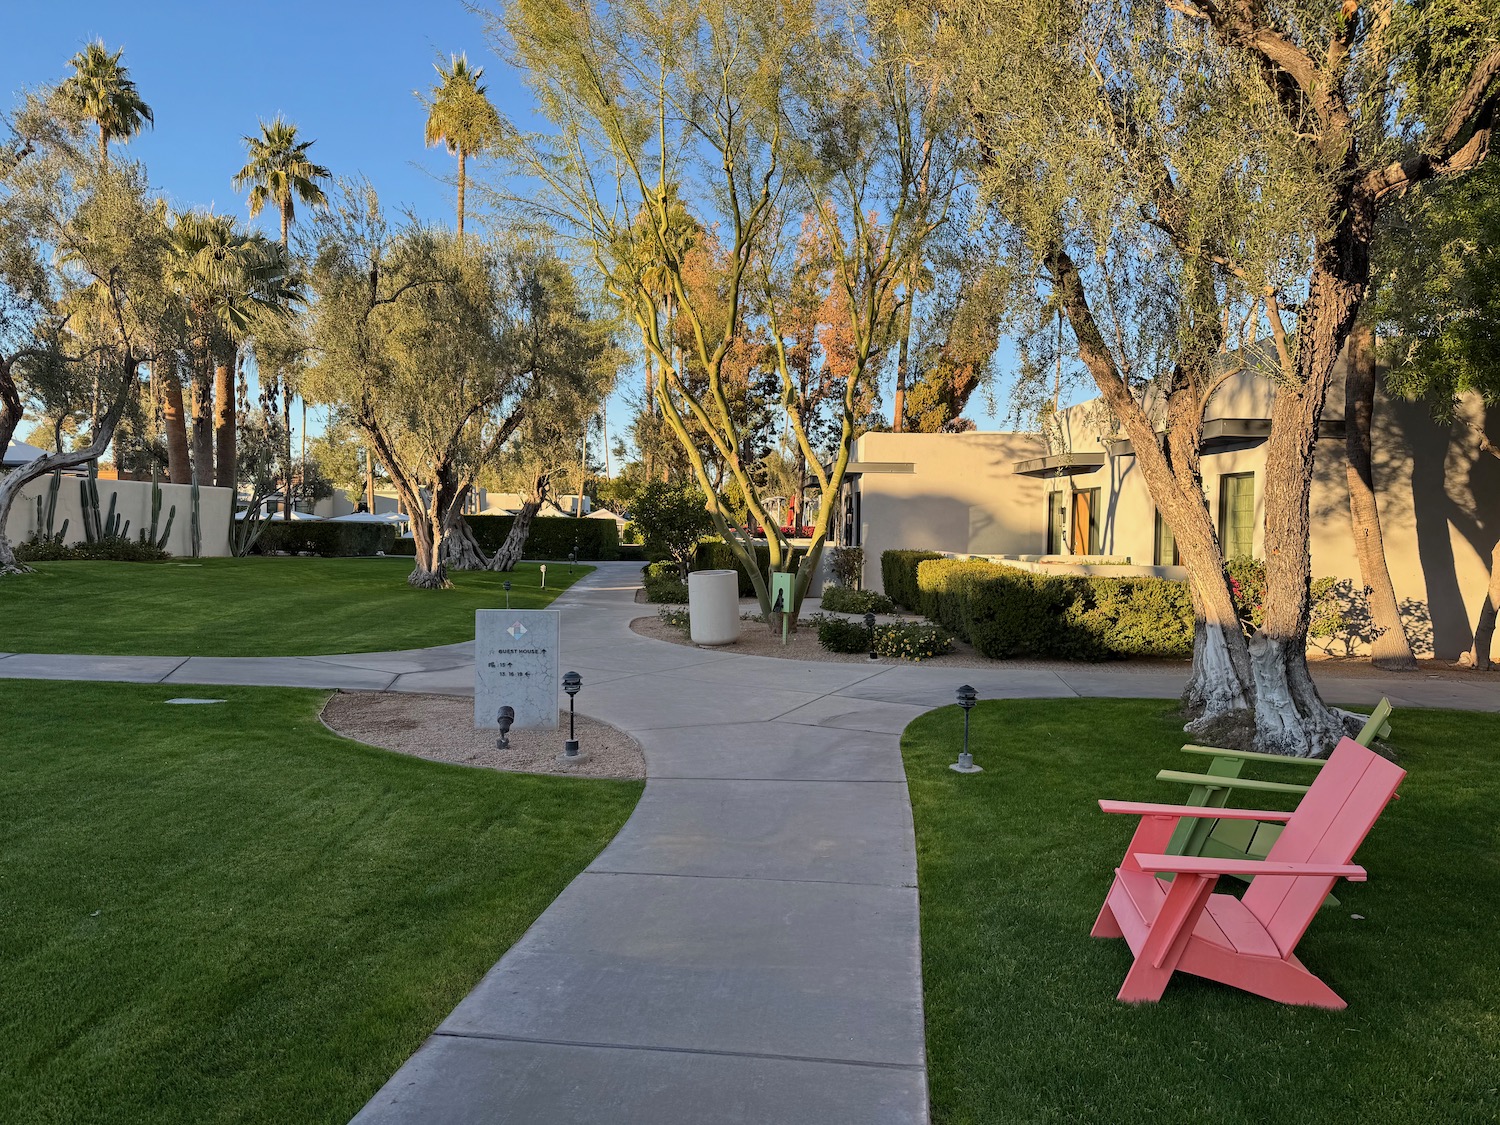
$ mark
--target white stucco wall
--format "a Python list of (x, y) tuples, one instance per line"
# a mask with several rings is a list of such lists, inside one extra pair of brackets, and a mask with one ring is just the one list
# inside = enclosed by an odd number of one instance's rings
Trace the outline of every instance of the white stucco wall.
[[(226, 488), (199, 486), (202, 557), (229, 556), (229, 527), (234, 508), (234, 492)], [(152, 484), (148, 481), (97, 481), (101, 520), (107, 516), (112, 494), (116, 497), (116, 512), (129, 522), (128, 536), (135, 540), (143, 529), (149, 532)], [(162, 502), (158, 535), (164, 527), (173, 504), (177, 508), (165, 549), (174, 556), (191, 555), (191, 485), (161, 484)], [(38, 530), (36, 499), (41, 496), (44, 507), (51, 477), (43, 477), (24, 486), (10, 513), (5, 530), (13, 545), (31, 538)], [(58, 493), (53, 524), (54, 532), (61, 531), (67, 519), (66, 541), (70, 544), (84, 541), (83, 504), (79, 483), (87, 478), (63, 475)]]

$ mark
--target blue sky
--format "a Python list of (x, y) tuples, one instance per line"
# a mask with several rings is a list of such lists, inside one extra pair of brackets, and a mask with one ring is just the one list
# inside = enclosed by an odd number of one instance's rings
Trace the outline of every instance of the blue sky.
[[(0, 0), (0, 95), (65, 78), (68, 59), (92, 39), (102, 38), (109, 49), (125, 48), (124, 61), (155, 115), (155, 125), (129, 144), (130, 154), (146, 163), (154, 186), (177, 207), (206, 206), (247, 217), (244, 198), (233, 191), (229, 179), (244, 164), (243, 136), (280, 111), (298, 125), (301, 136), (317, 139), (311, 154), (336, 174), (368, 176), (389, 208), (409, 207), (424, 219), (453, 223), (452, 159), (441, 149), (425, 149), (422, 140), (425, 111), (414, 95), (434, 82), (433, 62), (459, 51), (484, 68), (491, 98), (512, 119), (530, 117), (530, 97), (521, 82), (488, 51), (480, 20), (455, 0), (264, 0), (257, 4), (187, 3), (180, 0)], [(985, 429), (996, 425), (977, 394), (968, 412)], [(624, 404), (612, 401), (608, 410), (612, 433), (625, 418)], [(269, 209), (260, 219), (270, 233), (275, 220)], [(626, 371), (620, 381), (633, 387), (640, 378)]]

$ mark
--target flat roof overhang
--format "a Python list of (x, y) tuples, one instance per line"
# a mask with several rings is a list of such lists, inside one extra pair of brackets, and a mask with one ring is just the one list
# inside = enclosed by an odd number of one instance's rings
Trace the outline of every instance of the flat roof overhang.
[(1103, 468), (1107, 461), (1107, 455), (1102, 452), (1056, 454), (1016, 463), (1013, 470), (1016, 475), (1042, 476), (1088, 474)]
[(846, 475), (851, 477), (866, 474), (911, 474), (915, 472), (915, 464), (911, 462), (898, 462), (850, 461), (846, 469)]

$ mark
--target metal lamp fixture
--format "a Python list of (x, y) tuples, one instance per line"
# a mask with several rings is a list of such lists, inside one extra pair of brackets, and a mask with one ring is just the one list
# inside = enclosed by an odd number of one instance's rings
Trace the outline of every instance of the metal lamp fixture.
[(502, 584), (502, 586), (506, 596), (506, 607), (507, 609), (511, 608), (510, 603), (510, 594), (512, 587), (512, 582), (509, 580), (505, 580)]
[(974, 764), (969, 748), (970, 713), (977, 700), (977, 691), (971, 686), (966, 684), (957, 688), (956, 697), (958, 705), (962, 708), (964, 717), (964, 734), (963, 749), (957, 762), (949, 767), (953, 771), (964, 773), (973, 773), (982, 772), (982, 768)]
[(500, 707), (497, 718), (500, 734), (497, 743), (497, 749), (510, 749), (510, 744), (508, 738), (508, 734), (513, 724), (515, 717), (515, 712), (513, 707), (507, 705)]
[(877, 660), (877, 655), (875, 643), (875, 634), (876, 616), (873, 611), (867, 611), (864, 615), (864, 622), (867, 630), (869, 641), (869, 660)]
[(580, 758), (579, 742), (576, 738), (574, 722), (574, 699), (581, 688), (582, 682), (580, 674), (575, 671), (568, 671), (561, 680), (563, 689), (569, 698), (569, 736), (565, 744), (563, 759), (576, 760)]

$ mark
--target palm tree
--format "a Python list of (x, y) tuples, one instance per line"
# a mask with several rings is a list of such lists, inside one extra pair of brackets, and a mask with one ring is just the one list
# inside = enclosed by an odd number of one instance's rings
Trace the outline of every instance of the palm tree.
[[(265, 316), (284, 316), (302, 296), (286, 248), (258, 233), (246, 233), (230, 216), (192, 210), (175, 216), (170, 233), (165, 281), (181, 303), (186, 333), (184, 352), (193, 377), (194, 462), (204, 476), (212, 463), (214, 484), (235, 487), (236, 419), (232, 366), (239, 347)], [(169, 373), (167, 387), (169, 399), (176, 390), (178, 433), (169, 433), (169, 473), (175, 479), (184, 472), (170, 463), (173, 449), (186, 450), (186, 435), (181, 416), (180, 387)]]
[[(331, 178), (330, 170), (311, 161), (308, 151), (315, 141), (298, 141), (296, 125), (286, 121), (279, 115), (271, 122), (260, 121), (260, 137), (244, 137), (248, 158), (247, 163), (232, 179), (236, 191), (251, 186), (248, 198), (250, 217), (257, 217), (267, 202), (275, 202), (280, 212), (281, 246), (288, 249), (290, 228), (295, 216), (296, 201), (317, 207), (326, 203), (326, 196), (319, 182)], [(291, 388), (286, 387), (282, 396), (283, 415), (288, 471), (283, 507), (286, 518), (290, 519), (291, 469)]]
[(492, 144), (501, 132), (499, 114), (486, 96), (486, 88), (478, 82), (484, 72), (483, 67), (471, 68), (464, 54), (451, 56), (450, 68), (446, 70), (439, 63), (434, 65), (441, 81), (433, 86), (431, 101), (422, 99), (428, 110), (425, 132), (425, 142), (429, 147), (441, 143), (458, 159), (457, 186), (457, 236), (462, 241), (464, 231), (467, 158)]
[(101, 41), (93, 41), (69, 61), (75, 72), (61, 84), (60, 91), (82, 113), (98, 125), (101, 164), (108, 165), (108, 143), (112, 138), (126, 140), (140, 132), (145, 124), (154, 124), (153, 111), (139, 96), (135, 82), (129, 76), (128, 69), (120, 63), (124, 48), (110, 54)]
[(233, 187), (238, 191), (250, 186), (248, 201), (251, 219), (257, 217), (268, 202), (274, 202), (279, 210), (282, 247), (289, 247), (289, 229), (295, 217), (295, 205), (298, 200), (311, 206), (320, 206), (326, 203), (326, 196), (319, 183), (332, 177), (328, 168), (311, 162), (308, 151), (315, 141), (297, 141), (297, 126), (278, 115), (271, 123), (260, 121), (260, 136), (243, 137), (248, 157), (246, 164), (233, 178)]

